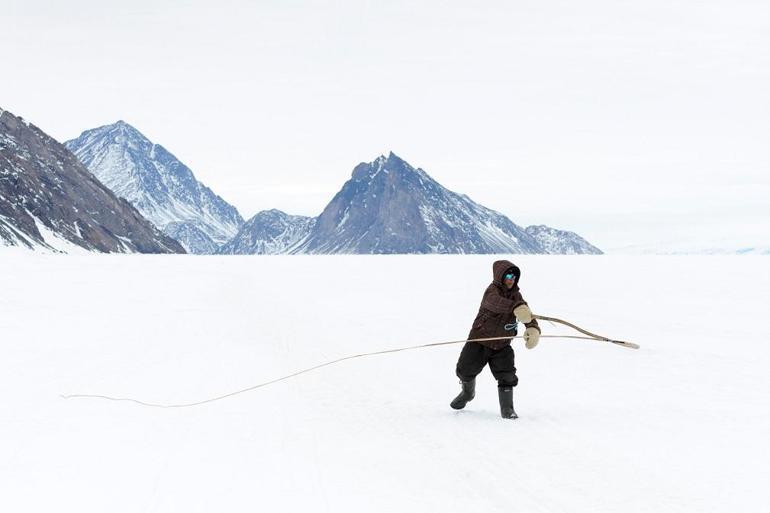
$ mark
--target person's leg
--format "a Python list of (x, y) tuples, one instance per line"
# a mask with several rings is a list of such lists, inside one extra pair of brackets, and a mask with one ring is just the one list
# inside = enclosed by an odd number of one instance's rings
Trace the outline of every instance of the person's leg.
[(507, 346), (497, 351), (491, 351), (489, 358), (489, 363), (490, 369), (494, 377), (498, 382), (498, 387), (515, 387), (518, 383), (518, 378), (516, 374), (514, 351), (511, 346)]
[(473, 380), (483, 369), (487, 362), (487, 348), (481, 344), (474, 342), (467, 342), (463, 347), (456, 366), (456, 375), (461, 381), (465, 382)]
[(513, 405), (512, 390), (518, 384), (518, 380), (514, 363), (514, 353), (511, 346), (507, 346), (498, 351), (493, 351), (490, 356), (489, 365), (494, 377), (498, 382), (498, 392), (501, 415), (504, 418), (518, 418)]
[(475, 378), (481, 371), (487, 362), (487, 348), (480, 344), (473, 342), (469, 342), (464, 345), (456, 366), (456, 375), (460, 378), (462, 387), (461, 392), (449, 405), (454, 409), (462, 409), (470, 401), (475, 397)]

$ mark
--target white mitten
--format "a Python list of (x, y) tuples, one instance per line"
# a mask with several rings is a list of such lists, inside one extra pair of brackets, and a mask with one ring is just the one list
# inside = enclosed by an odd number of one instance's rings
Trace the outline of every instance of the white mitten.
[(532, 313), (530, 309), (526, 304), (521, 304), (512, 311), (518, 320), (523, 323), (528, 323), (532, 321)]
[(533, 349), (538, 343), (540, 336), (540, 332), (537, 328), (533, 327), (529, 327), (524, 331), (523, 337), (525, 341), (525, 345), (527, 349)]

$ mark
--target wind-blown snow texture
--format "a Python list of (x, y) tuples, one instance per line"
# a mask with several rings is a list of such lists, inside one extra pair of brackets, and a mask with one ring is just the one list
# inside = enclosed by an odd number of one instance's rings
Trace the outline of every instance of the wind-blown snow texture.
[(371, 163), (362, 163), (353, 170), (352, 176), (317, 218), (290, 216), (278, 211), (261, 212), (244, 225), (234, 239), (221, 249), (223, 253), (400, 254), (427, 253), (454, 253), (469, 254), (506, 252), (521, 253), (586, 253), (597, 254), (601, 251), (573, 233), (541, 226), (524, 229), (503, 215), (479, 205), (466, 196), (449, 191), (421, 169), (416, 169), (391, 152), (387, 157), (381, 156)]
[(229, 204), (195, 179), (192, 171), (161, 145), (154, 144), (136, 129), (122, 120), (117, 123), (85, 131), (76, 139), (68, 141), (64, 144), (108, 187), (119, 196), (126, 199), (156, 225), (181, 242), (190, 253), (213, 253), (218, 246), (226, 242), (236, 234), (243, 221), (236, 208)]
[[(459, 344), (346, 361), (223, 401), (190, 409), (162, 410), (100, 400), (62, 400), (58, 394), (95, 393), (163, 402), (192, 401), (237, 390), (347, 355), (465, 337), (490, 276), (492, 256), (363, 256), (223, 257), (87, 255), (61, 256), (0, 254), (0, 262), (14, 273), (0, 273), (0, 388), (4, 405), (0, 413), (0, 506), (3, 511), (152, 512), (407, 512), (688, 512), (763, 511), (770, 499), (766, 482), (770, 417), (767, 402), (770, 329), (764, 321), (770, 294), (766, 257), (515, 256), (523, 271), (521, 288), (535, 312), (565, 318), (597, 332), (641, 343), (639, 352), (591, 341), (543, 339), (532, 352), (515, 343), (520, 384), (514, 391), (519, 420), (499, 418), (495, 385), (487, 369), (480, 375), (476, 399), (462, 412), (447, 406), (460, 387), (453, 373)], [(543, 323), (544, 334), (570, 333), (568, 329)]]

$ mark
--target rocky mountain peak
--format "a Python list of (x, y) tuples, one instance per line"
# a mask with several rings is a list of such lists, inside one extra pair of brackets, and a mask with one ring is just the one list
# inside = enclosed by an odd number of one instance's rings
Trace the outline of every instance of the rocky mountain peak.
[(104, 252), (185, 252), (177, 241), (164, 235), (125, 200), (119, 198), (87, 170), (70, 151), (38, 128), (4, 110), (0, 115), (0, 243), (26, 247), (58, 251), (82, 250)]
[(191, 170), (161, 145), (155, 144), (134, 127), (122, 120), (112, 124), (85, 131), (78, 138), (64, 143), (83, 162), (92, 173), (117, 195), (127, 200), (157, 226), (173, 237), (178, 237), (188, 251), (195, 253), (211, 253), (212, 249), (230, 240), (244, 222), (235, 208), (198, 181)]
[(351, 179), (346, 182), (318, 218), (310, 235), (301, 247), (302, 252), (319, 253), (483, 253), (506, 252), (536, 253), (542, 250), (533, 238), (506, 218), (446, 189), (421, 169), (414, 167), (392, 152), (386, 158), (383, 154), (371, 162), (359, 164), (354, 170)]
[(402, 159), (392, 152), (387, 156), (381, 155), (371, 162), (367, 163), (362, 163), (355, 167), (351, 176), (352, 180), (357, 181), (370, 181), (382, 173), (386, 175), (390, 173), (403, 174), (417, 173), (419, 171), (412, 167), (409, 163)]
[(238, 234), (219, 250), (222, 254), (337, 253), (379, 254), (441, 253), (578, 253), (598, 251), (576, 235), (542, 226), (532, 227), (532, 233), (517, 225), (505, 216), (475, 203), (469, 198), (446, 189), (420, 168), (416, 168), (390, 151), (387, 156), (381, 155), (372, 161), (355, 166), (351, 176), (317, 218), (293, 216), (276, 209), (262, 211), (244, 224)]
[(278, 209), (271, 209), (260, 212), (244, 223), (237, 235), (218, 250), (220, 254), (271, 254), (292, 253), (307, 237), (315, 223), (315, 218), (303, 216), (290, 215)]
[(102, 126), (83, 132), (79, 138), (85, 138), (90, 143), (98, 142), (104, 145), (116, 144), (135, 151), (146, 152), (152, 151), (153, 143), (134, 127), (123, 120), (120, 120), (112, 124)]

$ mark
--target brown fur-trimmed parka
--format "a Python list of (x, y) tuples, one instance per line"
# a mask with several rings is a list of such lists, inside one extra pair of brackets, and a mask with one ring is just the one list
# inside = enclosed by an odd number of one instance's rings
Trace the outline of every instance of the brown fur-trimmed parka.
[[(521, 270), (509, 260), (500, 260), (493, 263), (493, 280), (484, 293), (479, 310), (467, 339), (495, 337), (503, 337), (513, 333), (505, 330), (505, 325), (517, 322), (513, 310), (521, 304), (527, 304), (520, 292), (518, 284), (521, 276)], [(512, 339), (478, 342), (493, 349), (500, 349), (510, 344)], [(511, 269), (515, 275), (514, 285), (510, 290), (503, 284), (503, 276)], [(530, 322), (525, 324), (526, 327), (534, 327), (540, 331), (537, 321), (534, 319)]]

